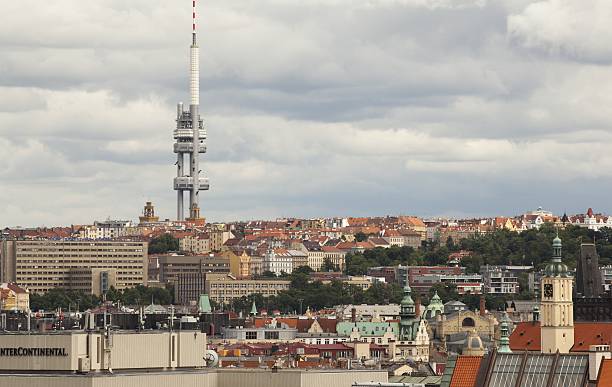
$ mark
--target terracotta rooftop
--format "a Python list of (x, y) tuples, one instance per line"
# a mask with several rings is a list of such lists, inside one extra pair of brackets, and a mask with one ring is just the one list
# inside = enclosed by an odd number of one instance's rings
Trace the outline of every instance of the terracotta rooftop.
[(601, 365), (598, 377), (597, 387), (605, 387), (612, 386), (612, 359), (603, 359), (602, 365)]
[[(574, 345), (571, 350), (573, 352), (587, 352), (590, 345), (607, 344), (612, 344), (612, 323), (608, 322), (591, 323), (581, 322), (574, 322)], [(541, 337), (540, 322), (522, 322), (517, 324), (515, 329), (510, 336), (510, 348), (514, 351), (541, 351)]]
[(482, 356), (458, 356), (450, 384), (450, 387), (474, 387), (482, 359)]

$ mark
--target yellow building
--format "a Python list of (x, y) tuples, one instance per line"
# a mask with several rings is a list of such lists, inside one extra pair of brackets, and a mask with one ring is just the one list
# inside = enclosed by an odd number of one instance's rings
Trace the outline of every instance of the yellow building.
[(29, 310), (29, 291), (20, 287), (13, 283), (4, 283), (0, 285), (0, 307), (2, 310), (25, 311)]
[(222, 256), (226, 257), (229, 261), (230, 268), (230, 272), (234, 277), (239, 278), (247, 278), (254, 274), (251, 271), (251, 257), (244, 250), (240, 255), (230, 250), (228, 250), (221, 253)]

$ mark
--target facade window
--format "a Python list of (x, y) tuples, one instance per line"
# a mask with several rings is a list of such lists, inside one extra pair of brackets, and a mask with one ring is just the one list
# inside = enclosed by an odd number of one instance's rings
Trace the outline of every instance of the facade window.
[(246, 340), (256, 340), (257, 338), (257, 332), (255, 331), (246, 331), (246, 332), (245, 336)]
[(268, 340), (278, 340), (279, 338), (279, 332), (277, 331), (266, 331), (265, 334), (265, 339)]

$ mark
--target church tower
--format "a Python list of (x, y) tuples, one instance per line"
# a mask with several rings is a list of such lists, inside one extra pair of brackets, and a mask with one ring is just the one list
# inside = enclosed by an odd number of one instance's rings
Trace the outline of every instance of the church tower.
[(416, 334), (416, 330), (414, 324), (416, 315), (415, 304), (411, 296), (411, 290), (407, 279), (406, 285), (404, 289), (404, 296), (401, 302), (400, 307), (400, 340), (406, 340), (410, 341), (413, 340)]
[(573, 279), (568, 273), (568, 267), (561, 262), (562, 252), (562, 244), (561, 239), (557, 236), (553, 242), (553, 254), (552, 261), (546, 266), (545, 273), (541, 281), (541, 306), (540, 310), (541, 328), (541, 349), (543, 353), (554, 353), (558, 351), (561, 353), (568, 353), (574, 343), (574, 332), (573, 309), (572, 293)]

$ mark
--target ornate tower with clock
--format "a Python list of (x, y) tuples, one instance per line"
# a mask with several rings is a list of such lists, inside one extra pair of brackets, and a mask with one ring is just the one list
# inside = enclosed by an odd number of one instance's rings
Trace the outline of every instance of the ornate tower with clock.
[(574, 343), (573, 301), (572, 296), (573, 279), (568, 273), (568, 267), (561, 262), (562, 252), (562, 244), (561, 239), (557, 236), (553, 242), (553, 254), (552, 261), (546, 266), (545, 273), (541, 281), (541, 349), (543, 353), (554, 353), (558, 351), (561, 353), (568, 353)]

